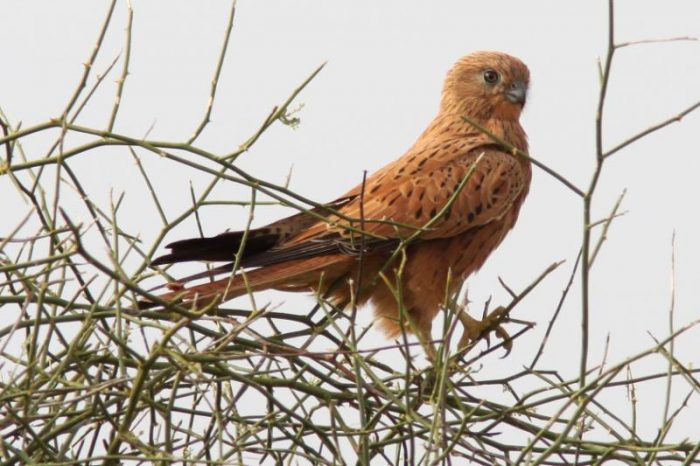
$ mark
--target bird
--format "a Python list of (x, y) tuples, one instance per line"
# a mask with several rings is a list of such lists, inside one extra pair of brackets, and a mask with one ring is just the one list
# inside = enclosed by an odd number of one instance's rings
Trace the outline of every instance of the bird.
[[(388, 338), (396, 338), (403, 330), (414, 333), (423, 341), (431, 340), (432, 324), (447, 296), (454, 296), (471, 274), (478, 270), (514, 226), (531, 184), (531, 163), (522, 155), (528, 151), (527, 135), (518, 121), (527, 99), (529, 68), (519, 59), (500, 51), (477, 51), (460, 58), (446, 74), (437, 115), (408, 150), (402, 156), (372, 174), (340, 198), (253, 230), (224, 232), (215, 236), (180, 240), (167, 245), (170, 252), (153, 260), (152, 267), (189, 261), (229, 262), (208, 272), (193, 275), (171, 285), (171, 290), (158, 299), (198, 307), (217, 305), (247, 293), (266, 289), (315, 292), (341, 305), (372, 303), (377, 323)], [(465, 327), (463, 345), (494, 331), (503, 339), (508, 334), (487, 318), (480, 322), (463, 313), (460, 319)], [(187, 280), (215, 274), (228, 274), (224, 278), (185, 288)], [(141, 301), (141, 308), (154, 307), (155, 301)]]

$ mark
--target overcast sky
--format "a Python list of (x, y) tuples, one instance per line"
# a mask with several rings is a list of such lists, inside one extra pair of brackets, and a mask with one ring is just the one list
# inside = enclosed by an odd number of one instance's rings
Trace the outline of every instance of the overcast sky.
[[(283, 183), (292, 166), (291, 189), (320, 202), (333, 199), (361, 181), (363, 170), (373, 171), (404, 153), (436, 113), (444, 73), (461, 56), (475, 50), (501, 50), (520, 57), (531, 69), (531, 90), (522, 123), (529, 136), (532, 155), (586, 189), (595, 161), (594, 117), (599, 89), (596, 59), (606, 52), (606, 1), (388, 2), (240, 1), (212, 118), (198, 144), (218, 154), (232, 151), (255, 131), (267, 114), (325, 60), (328, 64), (296, 101), (303, 104), (297, 130), (276, 124), (238, 164), (268, 182)], [(700, 181), (700, 115), (695, 114), (617, 154), (606, 164), (594, 205), (594, 219), (605, 217), (624, 188), (628, 190), (622, 206), (627, 215), (615, 221), (592, 274), (591, 362), (599, 362), (608, 333), (611, 338), (609, 361), (616, 362), (654, 344), (648, 333), (662, 339), (669, 331), (671, 233), (676, 232), (676, 325), (700, 318)], [(191, 135), (202, 118), (229, 11), (229, 2), (150, 1), (134, 1), (133, 41), (130, 70), (115, 131), (136, 137), (148, 134), (153, 139), (183, 141)], [(107, 1), (33, 2), (2, 0), (0, 39), (4, 46), (0, 77), (0, 106), (13, 123), (28, 127), (59, 115), (80, 76), (106, 12)], [(581, 241), (581, 200), (546, 174), (535, 169), (531, 191), (516, 228), (468, 286), (477, 310), (490, 295), (499, 304), (508, 301), (496, 278), (500, 276), (517, 291), (528, 285), (550, 262), (568, 261), (514, 311), (517, 318), (539, 322), (535, 330), (516, 342), (516, 351), (507, 359), (492, 358), (494, 373), (506, 373), (530, 362), (563, 289)], [(650, 125), (674, 115), (700, 99), (700, 42), (685, 41), (625, 47), (616, 54), (605, 116), (605, 147), (610, 147)], [(143, 184), (126, 149), (121, 157), (100, 157), (94, 152), (73, 163), (94, 199), (106, 204), (110, 191), (126, 193), (121, 216), (125, 226), (148, 243), (162, 227), (153, 209), (143, 209)], [(700, 35), (700, 4), (696, 1), (617, 1), (617, 42)], [(579, 372), (580, 300), (578, 277), (540, 366), (557, 369), (571, 378)], [(208, 183), (183, 167), (145, 155), (167, 211), (173, 215), (189, 204), (189, 179), (200, 189)], [(242, 207), (208, 208), (201, 212), (206, 235), (243, 227), (248, 215)], [(123, 48), (127, 4), (120, 2), (95, 69), (101, 73)], [(112, 75), (78, 123), (103, 128), (109, 117), (117, 74)], [(0, 179), (0, 196), (4, 217), (0, 236), (4, 236), (28, 210), (6, 177)], [(700, 363), (696, 332), (677, 341), (677, 356), (686, 363)], [(228, 183), (216, 190), (218, 199), (248, 200), (248, 190)], [(292, 212), (279, 207), (257, 209), (256, 225)], [(197, 234), (194, 221), (186, 222), (168, 237), (173, 240)], [(260, 299), (294, 302), (308, 298), (268, 293)], [(39, 140), (28, 147), (30, 157), (40, 157), (48, 144)], [(76, 209), (74, 216), (87, 220), (87, 213)], [(697, 420), (699, 401), (691, 400)], [(655, 396), (640, 387), (641, 396)], [(656, 422), (660, 413), (646, 414)], [(660, 356), (656, 368), (665, 367)]]

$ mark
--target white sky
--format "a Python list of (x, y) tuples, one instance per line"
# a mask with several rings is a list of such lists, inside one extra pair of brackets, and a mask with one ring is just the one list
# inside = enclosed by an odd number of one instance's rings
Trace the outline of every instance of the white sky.
[[(240, 162), (240, 167), (261, 178), (281, 184), (293, 165), (292, 189), (317, 201), (331, 200), (361, 181), (364, 169), (372, 171), (404, 153), (435, 114), (445, 71), (462, 55), (480, 49), (501, 50), (518, 56), (531, 67), (532, 86), (522, 123), (530, 137), (532, 155), (586, 189), (595, 161), (594, 119), (598, 87), (596, 58), (606, 52), (606, 1), (512, 1), (379, 2), (259, 1), (240, 1), (211, 123), (198, 143), (217, 154), (233, 150), (257, 128), (273, 106), (279, 104), (324, 60), (329, 64), (296, 101), (304, 105), (298, 130), (276, 124)], [(695, 114), (615, 155), (605, 167), (594, 205), (594, 219), (606, 216), (623, 188), (628, 190), (622, 209), (628, 213), (614, 223), (592, 275), (591, 362), (600, 361), (607, 334), (612, 338), (608, 360), (614, 363), (654, 344), (647, 331), (662, 339), (669, 331), (671, 233), (676, 230), (676, 321), (678, 326), (700, 317), (700, 182), (699, 115)], [(229, 2), (134, 1), (133, 45), (130, 70), (115, 131), (139, 137), (152, 128), (150, 139), (187, 140), (202, 119), (228, 13)], [(3, 0), (0, 18), (0, 40), (4, 45), (0, 76), (0, 106), (13, 122), (28, 127), (59, 115), (76, 84), (105, 14), (107, 1), (33, 2)], [(507, 302), (496, 278), (500, 276), (517, 291), (527, 285), (550, 263), (564, 259), (568, 262), (517, 308), (514, 317), (539, 322), (535, 330), (519, 340), (509, 359), (488, 359), (493, 374), (513, 373), (532, 358), (570, 272), (581, 239), (581, 203), (568, 189), (537, 169), (518, 226), (468, 286), (476, 310), (492, 294), (496, 303)], [(700, 99), (700, 41), (641, 45), (621, 49), (614, 60), (605, 125), (605, 146), (609, 148), (647, 126), (674, 115)], [(127, 150), (121, 149), (122, 157), (85, 154), (74, 164), (94, 199), (106, 203), (110, 191), (126, 192), (121, 221), (148, 243), (162, 226), (154, 211), (142, 207), (143, 186)], [(700, 4), (696, 1), (617, 1), (616, 41), (700, 35)], [(578, 373), (580, 338), (580, 302), (577, 279), (541, 364), (573, 378)], [(200, 189), (207, 181), (172, 163), (143, 157), (171, 216), (189, 204), (189, 179)], [(248, 213), (240, 207), (226, 207), (202, 211), (206, 235), (243, 227)], [(0, 236), (6, 235), (27, 209), (5, 176), (0, 179), (0, 203), (4, 217)], [(123, 47), (126, 6), (120, 3), (95, 70), (101, 72)], [(107, 124), (115, 84), (106, 84), (78, 122), (100, 128)], [(677, 358), (686, 363), (700, 363), (697, 331), (676, 341)], [(656, 393), (640, 386), (641, 402), (650, 404), (642, 420), (656, 427), (661, 415), (654, 402)], [(248, 190), (228, 184), (217, 190), (217, 198), (248, 200)], [(256, 210), (256, 225), (291, 212), (275, 207)], [(188, 221), (169, 236), (170, 241), (196, 234), (194, 221)], [(260, 299), (296, 301), (308, 298), (266, 293)], [(660, 356), (655, 364), (639, 368), (636, 374), (666, 367)], [(677, 438), (696, 435), (678, 426)], [(691, 413), (700, 414), (697, 397), (691, 401)], [(32, 154), (42, 156), (46, 146), (38, 143)], [(74, 216), (87, 220), (87, 213), (76, 209)]]

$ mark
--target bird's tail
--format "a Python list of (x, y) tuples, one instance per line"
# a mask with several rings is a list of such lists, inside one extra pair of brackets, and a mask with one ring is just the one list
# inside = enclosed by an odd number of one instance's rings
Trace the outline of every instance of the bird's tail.
[[(186, 288), (179, 286), (177, 282), (169, 286), (174, 291), (157, 296), (163, 301), (174, 301), (183, 305), (200, 308), (213, 304), (219, 304), (248, 293), (281, 286), (300, 289), (305, 287), (309, 289), (317, 287), (321, 281), (328, 283), (335, 280), (347, 271), (351, 263), (348, 256), (339, 255), (321, 256), (275, 264), (248, 271), (243, 271), (226, 278)], [(152, 301), (140, 301), (138, 309), (146, 309), (155, 307), (159, 304)], [(347, 263), (348, 267), (343, 267), (343, 262)]]

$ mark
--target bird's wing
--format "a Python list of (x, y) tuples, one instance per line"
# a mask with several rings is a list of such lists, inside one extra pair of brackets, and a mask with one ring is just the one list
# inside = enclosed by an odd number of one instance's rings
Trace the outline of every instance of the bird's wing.
[[(356, 255), (394, 249), (400, 240), (429, 225), (420, 235), (424, 239), (451, 237), (478, 226), (498, 219), (508, 210), (527, 184), (527, 175), (516, 158), (492, 145), (480, 145), (462, 154), (452, 155), (445, 161), (441, 154), (428, 153), (428, 157), (411, 159), (411, 152), (369, 178), (363, 188), (357, 187), (338, 200), (328, 205), (341, 213), (342, 217), (330, 215), (327, 221), (319, 221), (316, 217), (301, 213), (248, 232), (244, 253), (239, 263), (243, 267), (261, 267), (288, 261), (332, 254)], [(209, 238), (195, 238), (170, 244), (171, 253), (152, 261), (155, 265), (193, 260), (230, 261), (240, 248), (243, 232), (229, 232)], [(232, 264), (227, 264), (205, 273), (212, 275), (231, 271)], [(201, 278), (202, 273), (185, 279)], [(362, 239), (359, 230), (368, 234)], [(321, 214), (327, 213), (316, 209)]]
[[(351, 225), (358, 229), (362, 223), (365, 232), (389, 239), (405, 238), (429, 224), (428, 228), (420, 236), (425, 239), (452, 237), (470, 229), (500, 219), (527, 186), (529, 174), (517, 158), (495, 146), (487, 145), (474, 148), (463, 155), (453, 157), (445, 163), (414, 163), (412, 167), (401, 170), (400, 164), (381, 176), (367, 181), (363, 194), (357, 196), (339, 210), (344, 216), (356, 219)], [(316, 224), (284, 244), (281, 249), (333, 234), (356, 237), (357, 233), (347, 233), (347, 222), (338, 218), (336, 222)]]
[[(215, 236), (185, 239), (168, 244), (170, 252), (153, 260), (151, 265), (161, 265), (195, 260), (210, 261), (230, 261), (239, 250), (245, 234), (246, 239), (245, 250), (242, 259), (252, 256), (270, 249), (285, 242), (318, 222), (318, 217), (305, 212), (301, 212), (256, 229), (249, 230), (246, 236), (244, 231), (225, 232)], [(310, 209), (312, 213), (326, 216), (351, 201), (352, 197), (345, 196), (323, 206)]]

